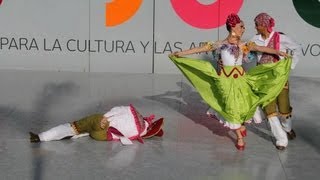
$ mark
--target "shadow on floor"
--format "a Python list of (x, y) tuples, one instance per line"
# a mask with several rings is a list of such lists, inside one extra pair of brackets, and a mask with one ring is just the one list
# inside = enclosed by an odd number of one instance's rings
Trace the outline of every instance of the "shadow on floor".
[[(177, 110), (185, 116), (192, 120), (194, 123), (199, 124), (205, 127), (211, 131), (215, 135), (227, 137), (236, 143), (235, 137), (230, 135), (230, 129), (224, 127), (217, 119), (209, 117), (205, 114), (209, 106), (204, 102), (198, 92), (194, 90), (191, 86), (186, 83), (182, 82), (175, 83), (182, 89), (178, 91), (168, 91), (162, 94), (151, 96), (145, 96), (146, 99), (157, 101), (167, 105), (173, 109)], [(260, 125), (248, 124), (246, 125), (247, 129), (262, 138), (275, 144), (275, 140), (269, 134), (259, 129), (263, 129), (270, 132), (270, 126), (269, 128), (268, 123), (265, 119)]]

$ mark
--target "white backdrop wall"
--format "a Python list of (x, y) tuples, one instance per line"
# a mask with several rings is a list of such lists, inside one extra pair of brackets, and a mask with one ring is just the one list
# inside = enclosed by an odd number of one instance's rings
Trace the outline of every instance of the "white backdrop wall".
[[(226, 15), (232, 12), (238, 13), (245, 23), (246, 27), (246, 32), (243, 39), (248, 41), (256, 32), (254, 28), (253, 18), (260, 12), (268, 12), (276, 21), (275, 30), (283, 32), (301, 44), (303, 56), (292, 74), (298, 76), (320, 77), (319, 71), (320, 67), (320, 0), (314, 0), (185, 0), (54, 0), (3, 0), (0, 6), (0, 69), (16, 69), (62, 71), (99, 72), (161, 73), (180, 73), (167, 57), (169, 53), (197, 46), (202, 42), (223, 39), (227, 33), (224, 22)], [(312, 16), (311, 23), (298, 13), (298, 10), (304, 10)], [(210, 59), (212, 54), (200, 54), (193, 57)]]

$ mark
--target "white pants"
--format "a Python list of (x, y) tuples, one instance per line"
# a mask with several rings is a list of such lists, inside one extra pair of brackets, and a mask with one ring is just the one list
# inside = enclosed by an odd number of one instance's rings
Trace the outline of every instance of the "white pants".
[(278, 146), (282, 146), (286, 147), (288, 144), (288, 140), (286, 132), (282, 129), (282, 126), (280, 122), (278, 117), (277, 116), (273, 116), (273, 117), (268, 118), (271, 129), (272, 132), (276, 140), (276, 145)]
[(74, 130), (73, 129), (69, 123), (64, 124), (60, 125), (59, 125), (48, 130), (39, 134), (40, 141), (47, 141), (60, 140), (66, 137), (70, 136), (74, 136), (75, 134)]

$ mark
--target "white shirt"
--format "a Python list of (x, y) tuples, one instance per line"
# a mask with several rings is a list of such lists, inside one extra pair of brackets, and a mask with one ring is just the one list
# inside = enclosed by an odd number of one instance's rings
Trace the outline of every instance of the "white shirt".
[[(107, 117), (109, 122), (109, 127), (113, 127), (123, 134), (123, 136), (119, 136), (112, 133), (112, 138), (116, 140), (120, 139), (121, 143), (124, 144), (132, 144), (132, 138), (137, 138), (142, 136), (146, 134), (148, 126), (147, 122), (137, 115), (137, 117), (134, 115), (130, 106), (116, 106), (111, 109), (111, 110), (104, 114), (104, 117)], [(141, 130), (139, 129), (138, 125), (140, 121), (144, 123), (144, 125)], [(139, 130), (141, 131), (140, 133)]]
[[(280, 51), (286, 52), (290, 55), (292, 55), (292, 62), (291, 69), (294, 69), (299, 60), (300, 55), (301, 57), (302, 51), (302, 47), (294, 41), (292, 40), (287, 36), (283, 34), (279, 34), (280, 36)], [(274, 31), (272, 31), (267, 39), (264, 40), (260, 34), (254, 36), (254, 37), (250, 40), (254, 42), (259, 46), (267, 46), (270, 40), (273, 36), (274, 35)], [(262, 54), (261, 52), (257, 52), (258, 60), (259, 61), (260, 61)], [(284, 57), (280, 57), (281, 60)]]
[(242, 65), (242, 61), (243, 57), (242, 53), (240, 53), (239, 57), (236, 57), (229, 52), (228, 50), (221, 50), (221, 57), (223, 65), (224, 66), (240, 66)]

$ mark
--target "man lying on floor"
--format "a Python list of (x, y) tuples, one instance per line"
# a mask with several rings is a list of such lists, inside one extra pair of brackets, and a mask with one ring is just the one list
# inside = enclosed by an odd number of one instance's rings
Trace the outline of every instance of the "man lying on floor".
[(132, 144), (132, 140), (137, 140), (142, 143), (144, 138), (150, 138), (154, 136), (163, 136), (163, 132), (162, 128), (163, 124), (163, 117), (153, 122), (154, 115), (147, 117), (143, 117), (136, 109), (132, 104), (128, 106), (118, 106), (114, 107), (109, 111), (105, 114), (94, 114), (73, 122), (59, 125), (48, 130), (47, 131), (36, 134), (32, 132), (29, 132), (30, 136), (30, 141), (33, 143), (44, 141), (49, 141), (65, 139), (70, 138), (77, 138), (88, 135), (95, 140), (104, 141), (120, 140), (122, 144), (127, 145)]

